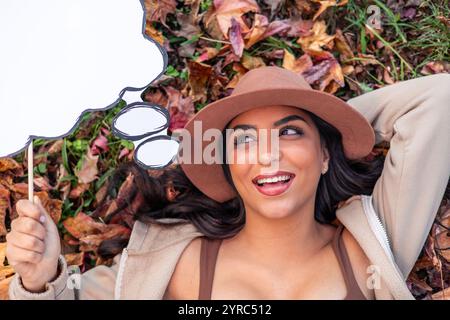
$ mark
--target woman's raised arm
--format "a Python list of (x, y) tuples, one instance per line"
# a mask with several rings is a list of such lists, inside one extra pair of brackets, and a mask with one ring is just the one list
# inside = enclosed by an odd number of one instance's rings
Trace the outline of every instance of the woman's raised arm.
[(372, 200), (374, 209), (387, 232), (395, 260), (406, 279), (420, 254), (437, 212), (449, 180), (450, 168), (450, 74), (437, 74), (400, 82), (372, 91), (346, 101), (365, 116), (375, 130), (377, 143), (384, 141), (390, 141), (390, 148), (387, 154), (382, 174), (374, 188)]

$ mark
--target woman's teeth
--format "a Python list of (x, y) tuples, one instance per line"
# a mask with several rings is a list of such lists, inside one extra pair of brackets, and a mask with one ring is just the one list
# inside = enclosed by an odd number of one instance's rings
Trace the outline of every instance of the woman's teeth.
[(257, 182), (260, 186), (261, 185), (265, 183), (274, 183), (282, 181), (285, 182), (290, 180), (290, 176), (286, 175), (282, 176), (279, 176), (271, 178), (268, 178), (258, 179)]

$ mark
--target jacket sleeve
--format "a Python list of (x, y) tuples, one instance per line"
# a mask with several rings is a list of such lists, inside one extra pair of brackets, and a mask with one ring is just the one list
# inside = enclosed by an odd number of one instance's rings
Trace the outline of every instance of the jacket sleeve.
[(119, 253), (114, 259), (113, 265), (109, 267), (102, 265), (93, 268), (82, 274), (73, 274), (69, 276), (67, 264), (63, 256), (59, 256), (59, 274), (55, 280), (46, 284), (46, 291), (39, 293), (33, 293), (28, 291), (23, 287), (20, 276), (16, 274), (10, 284), (9, 289), (9, 296), (11, 300), (59, 300), (90, 299), (102, 300), (107, 299), (114, 299), (115, 282), (116, 278), (119, 260), (121, 255)]
[(382, 174), (376, 183), (372, 196), (373, 206), (387, 233), (394, 257), (405, 279), (412, 269), (422, 249), (443, 197), (450, 174), (450, 74), (436, 74), (396, 83), (367, 93), (347, 101), (353, 107), (363, 114), (375, 130), (376, 142), (390, 141), (390, 148), (387, 154)]

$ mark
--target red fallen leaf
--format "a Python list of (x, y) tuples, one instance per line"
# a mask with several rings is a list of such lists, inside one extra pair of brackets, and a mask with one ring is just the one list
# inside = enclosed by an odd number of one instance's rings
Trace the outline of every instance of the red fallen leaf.
[(175, 130), (184, 128), (185, 124), (189, 121), (190, 117), (188, 117), (185, 113), (176, 111), (172, 113), (170, 117), (169, 130), (172, 132), (176, 131)]
[(383, 70), (383, 78), (384, 82), (388, 84), (392, 84), (396, 82), (392, 79), (392, 78), (389, 72), (390, 70), (390, 66), (386, 66), (388, 67)]
[[(304, 72), (303, 71), (303, 75), (308, 82), (308, 83), (313, 84), (317, 82), (319, 83), (319, 90), (328, 92), (329, 93), (333, 93), (339, 88), (338, 86), (343, 87), (345, 84), (343, 75), (342, 70), (338, 62), (330, 52), (324, 51), (319, 52), (313, 51), (307, 51), (308, 54), (313, 56), (315, 62), (320, 61), (320, 62)], [(337, 82), (332, 84), (332, 81)]]
[(89, 189), (90, 185), (91, 184), (85, 183), (79, 183), (75, 188), (70, 191), (69, 196), (68, 194), (69, 199), (76, 199), (80, 197), (81, 195), (82, 194)]
[(284, 49), (277, 49), (275, 50), (274, 50), (262, 53), (263, 54), (261, 55), (270, 60), (277, 59), (283, 59), (284, 55)]
[(7, 232), (5, 224), (5, 220), (7, 212), (11, 212), (10, 191), (1, 185), (0, 186), (0, 236), (5, 236)]
[[(62, 210), (62, 205), (63, 201), (56, 199), (51, 199), (46, 191), (40, 191), (38, 192), (34, 192), (35, 196), (38, 196), (43, 206), (56, 224), (58, 222), (61, 216)], [(17, 203), (18, 200), (23, 199), (28, 199), (28, 183), (17, 183), (12, 185), (11, 185), (10, 189), (13, 201), (13, 203)], [(16, 219), (17, 213), (14, 205), (10, 214), (10, 220)]]
[(48, 150), (48, 153), (51, 154), (55, 154), (61, 152), (64, 141), (61, 139), (59, 139), (52, 143)]
[(111, 134), (110, 130), (109, 130), (106, 128), (102, 127), (100, 130), (103, 134), (103, 135), (107, 136)]
[(130, 152), (131, 151), (127, 148), (126, 147), (122, 148), (122, 149), (119, 154), (118, 157), (119, 160), (124, 157), (128, 155)]
[(71, 246), (78, 246), (79, 244), (79, 240), (70, 235), (71, 234), (65, 233), (63, 236), (63, 242), (68, 245)]
[(34, 177), (33, 180), (34, 185), (40, 189), (42, 191), (47, 191), (52, 190), (55, 188), (49, 184), (48, 179), (47, 177)]
[(269, 23), (267, 17), (259, 14), (255, 14), (255, 17), (253, 25), (250, 31), (246, 34), (245, 39), (248, 39), (245, 44), (245, 48), (248, 49), (256, 43), (263, 40), (268, 37), (288, 30), (292, 27), (286, 22), (288, 20), (276, 20)]
[(76, 169), (74, 170), (75, 174), (78, 178), (79, 183), (89, 183), (93, 181), (98, 178), (97, 176), (98, 172), (97, 163), (99, 158), (98, 154), (96, 157), (92, 154), (90, 149), (88, 149), (86, 155), (84, 156), (80, 170)]
[(203, 47), (203, 52), (195, 61), (200, 63), (211, 59), (218, 55), (219, 52), (220, 51), (215, 48), (208, 47), (204, 48)]
[(80, 212), (74, 217), (70, 217), (63, 221), (63, 225), (70, 234), (77, 239), (84, 237), (91, 234), (101, 233), (106, 231), (108, 227), (102, 223), (96, 222), (89, 216), (82, 212)]
[(229, 37), (233, 50), (234, 53), (239, 57), (241, 57), (244, 49), (244, 41), (242, 36), (241, 29), (240, 25), (234, 17), (232, 17), (231, 22), (231, 26), (229, 30)]
[(286, 20), (282, 20), (287, 24), (291, 27), (290, 28), (287, 32), (286, 35), (289, 37), (301, 37), (310, 35), (312, 32), (312, 28), (314, 24), (315, 23), (311, 20), (303, 20), (300, 16), (296, 16)]
[(227, 54), (226, 54), (225, 58), (222, 64), (222, 69), (226, 66), (231, 63), (238, 62), (240, 62), (240, 57), (235, 54), (235, 53), (231, 51)]
[(206, 19), (205, 24), (207, 27), (211, 24), (212, 20), (216, 20), (219, 28), (223, 36), (228, 39), (229, 30), (232, 24), (233, 17), (239, 25), (241, 32), (245, 34), (249, 32), (249, 28), (243, 20), (242, 15), (248, 12), (255, 12), (259, 13), (260, 9), (256, 1), (252, 0), (235, 0), (233, 1), (225, 1), (215, 2), (215, 5), (212, 14)]
[[(170, 117), (169, 130), (173, 132), (175, 130), (179, 128), (183, 128), (187, 121), (192, 117), (195, 112), (194, 106), (193, 99), (189, 96), (185, 98), (182, 93), (178, 90), (170, 86), (166, 86), (164, 89), (168, 97), (166, 107), (169, 111)], [(206, 84), (203, 88), (197, 83), (200, 82), (207, 81), (207, 79), (202, 78), (200, 71), (200, 67), (192, 67), (197, 71), (192, 71), (191, 76), (192, 74), (191, 82), (192, 86), (191, 91), (192, 94), (197, 94), (197, 98), (201, 101), (206, 98)], [(194, 93), (192, 88), (195, 88), (195, 90), (203, 90), (198, 92)]]
[(154, 22), (154, 21), (161, 22), (166, 28), (170, 29), (166, 24), (167, 14), (176, 12), (176, 0), (145, 0), (144, 4), (146, 11), (146, 15), (147, 21)]
[(450, 71), (450, 65), (448, 62), (442, 61), (431, 61), (433, 62), (429, 62), (420, 70), (421, 74), (427, 75), (441, 73), (449, 73)]
[(55, 223), (56, 224), (58, 223), (61, 217), (62, 211), (62, 207), (63, 201), (62, 201), (58, 199), (53, 199), (49, 198), (49, 196), (47, 192), (41, 191), (43, 192), (35, 192), (35, 195), (38, 196), (43, 206), (50, 216)]
[(117, 224), (108, 224), (107, 229), (101, 233), (97, 234), (91, 234), (80, 238), (80, 250), (84, 252), (91, 251), (95, 251), (102, 241), (118, 237), (125, 238), (129, 238), (131, 231), (130, 229), (124, 226)]
[(291, 29), (291, 26), (284, 20), (276, 20), (271, 22), (270, 23), (265, 32), (260, 40), (261, 40), (273, 35), (278, 34), (284, 33)]
[(108, 142), (107, 138), (103, 135), (100, 132), (96, 139), (92, 142), (91, 149), (92, 156), (93, 155), (97, 155), (103, 152), (107, 152), (109, 151)]

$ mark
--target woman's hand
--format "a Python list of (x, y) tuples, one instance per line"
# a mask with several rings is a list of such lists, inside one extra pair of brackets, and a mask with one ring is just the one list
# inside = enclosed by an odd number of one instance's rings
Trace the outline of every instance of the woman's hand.
[(9, 263), (20, 276), (24, 287), (29, 291), (34, 292), (44, 291), (46, 283), (52, 281), (57, 275), (58, 259), (61, 250), (59, 234), (55, 224), (50, 216), (43, 207), (38, 197), (35, 197), (35, 204), (28, 200), (18, 200), (16, 207), (19, 216), (11, 222), (11, 231), (6, 235), (7, 242), (6, 253)]

